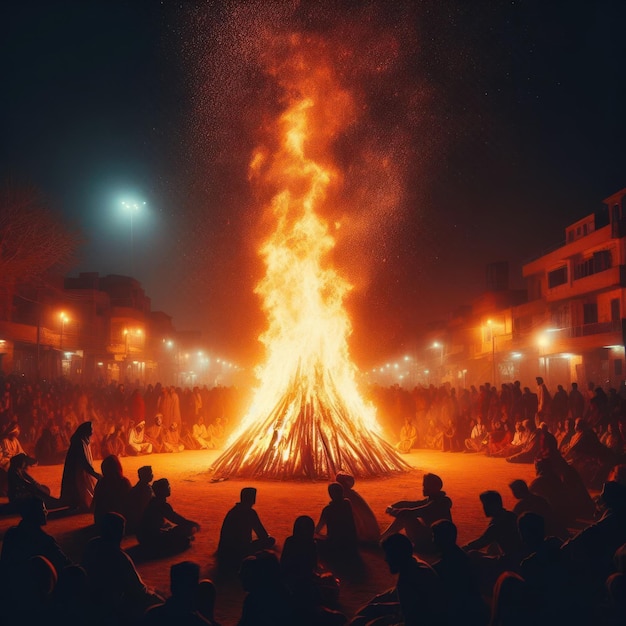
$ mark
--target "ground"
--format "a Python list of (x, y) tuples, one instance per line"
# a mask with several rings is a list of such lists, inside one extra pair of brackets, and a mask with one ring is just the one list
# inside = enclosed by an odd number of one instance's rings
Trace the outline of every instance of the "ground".
[[(203, 577), (214, 577), (215, 552), (222, 519), (228, 510), (237, 500), (242, 486), (256, 486), (258, 491), (256, 508), (269, 533), (276, 537), (279, 548), (291, 531), (293, 522), (298, 515), (309, 515), (317, 521), (322, 508), (328, 501), (327, 482), (295, 482), (236, 480), (212, 483), (209, 468), (218, 453), (211, 451), (190, 451), (177, 454), (163, 454), (140, 457), (126, 457), (122, 459), (124, 474), (135, 484), (138, 466), (152, 465), (155, 478), (168, 477), (172, 486), (171, 502), (176, 511), (200, 524), (201, 530), (191, 548), (177, 557), (155, 561), (137, 563), (139, 572), (150, 587), (167, 593), (169, 584), (169, 568), (171, 564), (183, 560), (192, 560), (201, 564)], [(533, 465), (508, 464), (505, 460), (460, 453), (447, 453), (429, 450), (417, 450), (403, 457), (415, 468), (412, 472), (392, 477), (356, 481), (355, 489), (369, 502), (383, 529), (391, 520), (385, 513), (385, 507), (396, 500), (421, 498), (421, 480), (424, 473), (433, 472), (442, 477), (445, 490), (453, 501), (453, 518), (459, 529), (459, 544), (463, 544), (479, 535), (487, 524), (478, 497), (485, 489), (495, 489), (502, 494), (506, 508), (512, 508), (515, 502), (507, 485), (517, 478), (529, 480), (534, 476)], [(363, 551), (365, 567), (359, 580), (342, 578), (340, 595), (341, 609), (350, 616), (373, 595), (391, 586), (393, 581), (378, 549)], [(49, 520), (47, 531), (53, 535), (72, 559), (80, 561), (84, 544), (94, 535), (93, 518), (89, 514)], [(236, 582), (218, 584), (216, 618), (225, 626), (235, 625), (239, 616), (243, 593)], [(35, 466), (30, 471), (38, 481), (49, 486), (53, 495), (59, 495), (62, 466)], [(7, 529), (19, 521), (16, 516), (0, 517), (0, 539)], [(134, 536), (124, 540), (124, 545), (133, 555)]]

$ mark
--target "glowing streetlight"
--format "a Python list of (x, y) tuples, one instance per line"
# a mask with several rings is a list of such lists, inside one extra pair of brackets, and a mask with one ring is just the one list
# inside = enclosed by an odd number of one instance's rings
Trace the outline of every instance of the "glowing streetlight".
[(59, 313), (59, 317), (61, 321), (60, 343), (60, 350), (63, 351), (63, 339), (65, 324), (70, 321), (70, 320), (69, 316), (64, 312)]
[(146, 202), (122, 201), (121, 204), (123, 208), (130, 216), (130, 255), (131, 275), (134, 276), (134, 247), (133, 224), (133, 219), (135, 214), (139, 213), (142, 207), (146, 205)]

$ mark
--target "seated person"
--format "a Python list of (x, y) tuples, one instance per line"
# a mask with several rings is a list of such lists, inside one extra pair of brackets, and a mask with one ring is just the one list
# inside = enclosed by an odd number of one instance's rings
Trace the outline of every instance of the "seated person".
[(518, 501), (513, 509), (513, 513), (519, 518), (523, 513), (530, 512), (534, 513), (542, 517), (549, 536), (555, 536), (564, 539), (569, 538), (569, 533), (564, 524), (560, 521), (551, 505), (545, 498), (530, 491), (527, 484), (524, 480), (518, 479), (511, 482), (509, 486), (513, 495)]
[(354, 490), (355, 479), (351, 475), (344, 473), (338, 473), (335, 478), (336, 482), (342, 485), (343, 489), (344, 497), (350, 501), (357, 531), (357, 538), (359, 542), (366, 544), (378, 544), (380, 537), (380, 529), (376, 518), (372, 510), (362, 496)]
[[(238, 568), (244, 558), (260, 550), (272, 547), (275, 543), (275, 539), (268, 534), (253, 506), (256, 502), (257, 488), (247, 487), (240, 491), (240, 501), (233, 506), (226, 515), (222, 524), (217, 553), (218, 559), (221, 567), (232, 568)], [(256, 536), (255, 540), (251, 539), (253, 531)]]
[(189, 547), (195, 533), (200, 530), (199, 524), (186, 518), (175, 512), (167, 500), (171, 493), (169, 481), (165, 478), (153, 482), (154, 497), (150, 500), (143, 515), (137, 531), (137, 538), (141, 546), (145, 548), (151, 555), (165, 555), (180, 552)]
[(133, 455), (146, 454), (151, 454), (153, 451), (152, 443), (145, 440), (145, 434), (144, 430), (145, 422), (143, 420), (136, 424), (131, 423), (131, 426), (128, 437), (128, 445), (129, 453)]
[(480, 494), (480, 498), (485, 516), (492, 519), (487, 528), (481, 536), (467, 544), (463, 549), (467, 551), (488, 549), (488, 553), (494, 555), (519, 556), (521, 548), (521, 541), (517, 527), (517, 516), (504, 508), (501, 496), (497, 491), (488, 490)]
[(150, 426), (146, 428), (145, 436), (145, 440), (153, 445), (153, 452), (158, 453), (162, 452), (164, 447), (164, 434), (162, 414), (158, 413), (155, 417), (153, 422)]
[(8, 476), (8, 494), (9, 502), (13, 505), (18, 506), (21, 500), (34, 497), (40, 498), (45, 504), (47, 508), (59, 508), (61, 504), (60, 500), (51, 496), (50, 491), (48, 487), (37, 482), (28, 472), (27, 468), (37, 462), (23, 453), (20, 453), (11, 458)]
[(423, 478), (423, 494), (426, 499), (415, 501), (398, 501), (386, 509), (386, 513), (396, 518), (381, 535), (381, 541), (391, 535), (404, 530), (418, 552), (428, 552), (432, 550), (432, 544), (430, 527), (435, 522), (441, 519), (452, 521), (451, 514), (452, 501), (442, 489), (443, 483), (440, 477), (431, 473), (426, 473)]
[(355, 626), (391, 624), (421, 625), (428, 626), (441, 624), (443, 596), (440, 581), (432, 568), (426, 563), (415, 558), (412, 552), (412, 544), (406, 536), (399, 534), (392, 534), (382, 541), (382, 546), (390, 572), (398, 575), (395, 587), (375, 597), (364, 607), (360, 609), (351, 624)]
[(132, 487), (128, 493), (125, 510), (126, 524), (126, 531), (130, 534), (135, 534), (148, 504), (154, 495), (151, 483), (153, 479), (152, 466), (143, 466), (138, 469), (138, 482)]
[(192, 438), (195, 444), (198, 449), (213, 449), (216, 447), (215, 443), (211, 438), (208, 432), (202, 415), (198, 415), (196, 422), (193, 426), (192, 431)]
[(18, 525), (8, 529), (4, 536), (0, 558), (0, 585), (9, 597), (15, 597), (26, 582), (29, 558), (40, 555), (46, 558), (58, 573), (71, 563), (53, 537), (45, 532), (43, 528), (47, 523), (47, 510), (43, 501), (39, 498), (32, 497), (22, 499), (19, 504), (21, 519)]
[(171, 597), (167, 599), (165, 603), (154, 606), (148, 609), (141, 623), (145, 626), (170, 626), (176, 624), (183, 626), (205, 626), (210, 623), (199, 614), (197, 600), (200, 570), (199, 564), (189, 561), (173, 564), (170, 569), (170, 585)]
[(125, 530), (125, 521), (122, 515), (114, 512), (105, 512), (100, 519), (100, 536), (91, 539), (85, 549), (81, 564), (87, 573), (91, 592), (90, 596), (98, 615), (105, 616), (113, 623), (128, 623), (141, 617), (149, 606), (162, 602), (162, 599), (150, 592), (138, 573), (131, 558), (120, 546)]
[(35, 444), (35, 455), (40, 465), (50, 465), (59, 464), (64, 461), (67, 450), (67, 446), (54, 419), (49, 419), (46, 425), (43, 429)]
[(172, 453), (173, 452), (182, 452), (185, 448), (184, 444), (181, 442), (180, 435), (178, 428), (178, 424), (176, 422), (172, 422), (167, 430), (164, 435), (164, 451)]
[(17, 421), (15, 419), (6, 427), (0, 439), (0, 496), (6, 496), (8, 493), (8, 474), (11, 458), (16, 455), (25, 453), (18, 438), (21, 432)]
[[(331, 498), (330, 503), (324, 507), (315, 529), (315, 533), (321, 541), (320, 548), (329, 555), (345, 555), (354, 554), (357, 549), (357, 538), (355, 522), (350, 501), (344, 497), (343, 487), (338, 483), (331, 483), (328, 487), (328, 492)], [(326, 535), (319, 535), (324, 528), (326, 528)]]
[(95, 524), (99, 525), (100, 520), (105, 513), (114, 512), (121, 514), (125, 511), (128, 495), (131, 489), (130, 481), (124, 476), (120, 460), (116, 455), (109, 455), (101, 463), (102, 478), (95, 484), (93, 501), (94, 519)]
[(406, 417), (404, 424), (400, 432), (400, 440), (396, 445), (396, 449), (403, 453), (409, 453), (410, 451), (415, 445), (417, 438), (417, 430), (409, 417)]
[(457, 529), (454, 523), (448, 520), (439, 520), (432, 525), (433, 541), (441, 558), (431, 565), (439, 577), (443, 588), (444, 602), (443, 606), (447, 617), (446, 624), (486, 624), (488, 620), (488, 608), (481, 595), (476, 569), (469, 556), (457, 545)]
[(485, 450), (487, 445), (488, 435), (487, 430), (480, 415), (476, 417), (476, 422), (471, 431), (469, 438), (465, 440), (465, 447), (467, 452), (480, 452)]

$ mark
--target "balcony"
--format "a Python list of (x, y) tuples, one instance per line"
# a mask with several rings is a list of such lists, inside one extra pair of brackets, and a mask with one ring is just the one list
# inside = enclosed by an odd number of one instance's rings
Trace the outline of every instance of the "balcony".
[(624, 273), (620, 266), (614, 266), (603, 271), (571, 281), (573, 282), (546, 289), (546, 301), (553, 302), (613, 288), (622, 286), (622, 274)]

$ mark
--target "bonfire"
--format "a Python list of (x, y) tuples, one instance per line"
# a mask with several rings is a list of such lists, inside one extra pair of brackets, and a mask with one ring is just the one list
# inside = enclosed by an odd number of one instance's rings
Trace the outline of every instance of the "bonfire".
[(249, 410), (231, 436), (224, 451), (213, 466), (215, 480), (231, 477), (257, 477), (281, 479), (332, 479), (340, 470), (358, 477), (373, 477), (410, 469), (383, 437), (374, 407), (361, 396), (356, 380), (357, 371), (349, 356), (348, 342), (351, 326), (343, 301), (351, 286), (332, 266), (331, 253), (336, 243), (332, 230), (341, 227), (322, 216), (332, 190), (342, 179), (332, 159), (332, 141), (354, 113), (354, 103), (349, 93), (339, 87), (330, 65), (318, 62), (314, 68), (301, 50), (311, 50), (295, 36), (290, 39), (291, 55), (271, 71), (286, 93), (283, 112), (268, 125), (270, 139), (253, 153), (250, 166), (251, 179), (264, 190), (270, 190), (267, 214), (274, 228), (260, 249), (267, 273), (255, 290), (262, 298), (269, 325), (260, 339), (266, 345), (266, 363), (257, 370), (259, 383)]

